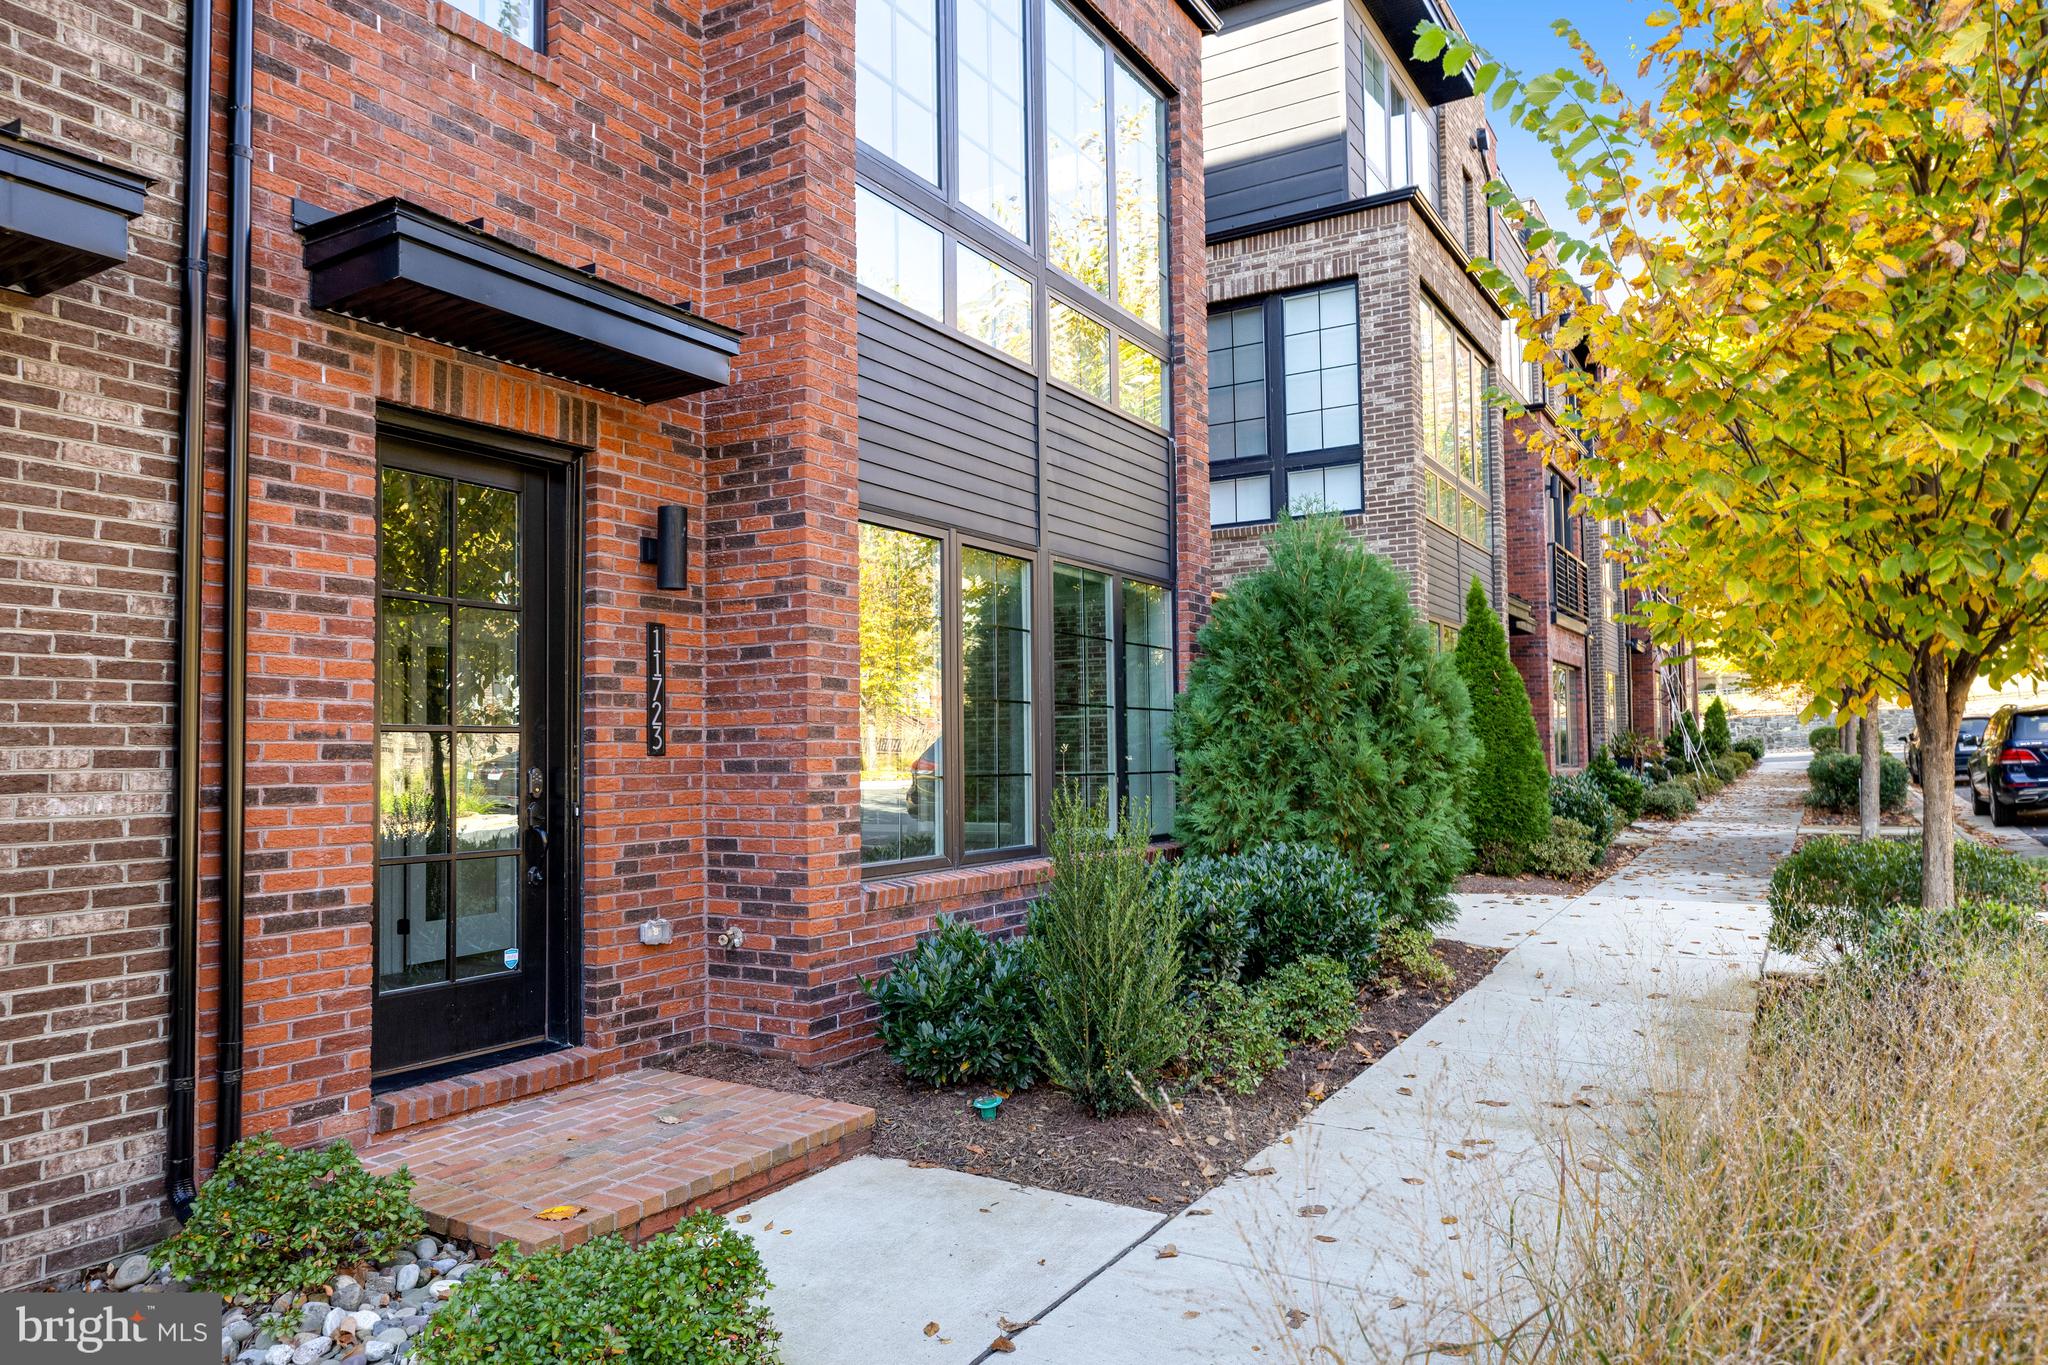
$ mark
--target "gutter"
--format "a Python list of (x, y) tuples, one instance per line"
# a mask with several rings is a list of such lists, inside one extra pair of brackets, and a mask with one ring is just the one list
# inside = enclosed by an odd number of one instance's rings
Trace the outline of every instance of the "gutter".
[(196, 1100), (200, 886), (201, 709), (208, 272), (212, 78), (212, 9), (193, 3), (187, 13), (184, 197), (180, 242), (180, 308), (181, 334), (178, 439), (180, 476), (174, 862), (166, 1187), (174, 1214), (184, 1222), (196, 1195)]
[(227, 310), (228, 363), (225, 414), (227, 496), (225, 636), (226, 651), (223, 714), (222, 956), (220, 985), (219, 1094), (216, 1149), (223, 1154), (238, 1139), (241, 1128), (243, 1021), (243, 905), (246, 768), (248, 557), (251, 197), (252, 193), (253, 0), (231, 0), (229, 195)]

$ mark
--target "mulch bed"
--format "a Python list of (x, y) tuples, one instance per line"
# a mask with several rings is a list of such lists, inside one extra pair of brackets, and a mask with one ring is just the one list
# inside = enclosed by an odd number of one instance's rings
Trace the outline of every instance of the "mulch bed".
[[(1566, 880), (1529, 874), (1507, 877), (1471, 873), (1459, 878), (1452, 888), (1455, 893), (1578, 895), (1619, 871), (1633, 860), (1645, 845), (1639, 841), (1628, 844), (1611, 843), (1602, 864), (1576, 878)], [(1628, 827), (1640, 833), (1660, 832), (1668, 826), (1663, 822), (1645, 818)]]
[(1201, 1089), (1188, 1093), (1170, 1115), (1142, 1110), (1097, 1120), (1049, 1085), (1009, 1096), (995, 1122), (983, 1122), (968, 1105), (978, 1090), (917, 1090), (904, 1085), (894, 1065), (879, 1050), (834, 1068), (804, 1069), (784, 1059), (704, 1047), (679, 1054), (665, 1064), (689, 1074), (864, 1105), (877, 1112), (872, 1153), (1135, 1207), (1173, 1209), (1195, 1201), (1250, 1156), (1261, 1150), (1490, 972), (1505, 952), (1439, 939), (1436, 952), (1457, 972), (1454, 984), (1442, 989), (1369, 989), (1361, 993), (1362, 1016), (1349, 1041), (1330, 1051), (1304, 1045), (1254, 1093), (1244, 1096)]

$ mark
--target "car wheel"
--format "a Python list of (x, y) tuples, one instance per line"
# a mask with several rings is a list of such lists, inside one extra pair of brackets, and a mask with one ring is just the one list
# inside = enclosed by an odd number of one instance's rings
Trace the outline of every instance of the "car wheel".
[(1995, 826), (2011, 826), (2016, 820), (2016, 810), (2012, 805), (1999, 800), (1994, 789), (1990, 799), (1990, 810), (1992, 822)]
[(1973, 779), (1970, 786), (1972, 809), (1975, 814), (1981, 816), (1987, 813), (1988, 807), (1986, 802), (1978, 793)]

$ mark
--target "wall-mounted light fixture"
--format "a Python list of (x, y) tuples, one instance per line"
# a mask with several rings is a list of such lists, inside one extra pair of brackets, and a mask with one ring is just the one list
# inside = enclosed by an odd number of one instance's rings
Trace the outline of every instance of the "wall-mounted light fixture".
[(681, 591), (687, 587), (687, 509), (682, 505), (668, 504), (659, 507), (657, 515), (657, 534), (642, 537), (640, 543), (640, 559), (642, 563), (656, 565), (657, 587), (662, 591)]

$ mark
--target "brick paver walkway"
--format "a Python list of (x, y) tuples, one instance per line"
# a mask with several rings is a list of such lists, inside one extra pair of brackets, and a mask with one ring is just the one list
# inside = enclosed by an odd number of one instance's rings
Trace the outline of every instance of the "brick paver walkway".
[[(651, 1069), (627, 1072), (398, 1134), (369, 1148), (364, 1164), (380, 1173), (407, 1166), (417, 1180), (414, 1197), (435, 1232), (488, 1246), (510, 1241), (529, 1251), (546, 1244), (573, 1244), (614, 1231), (638, 1238), (667, 1229), (692, 1210), (730, 1208), (866, 1147), (872, 1131), (874, 1112), (862, 1107)], [(542, 1220), (540, 1212), (565, 1205), (578, 1210), (563, 1220)]]

